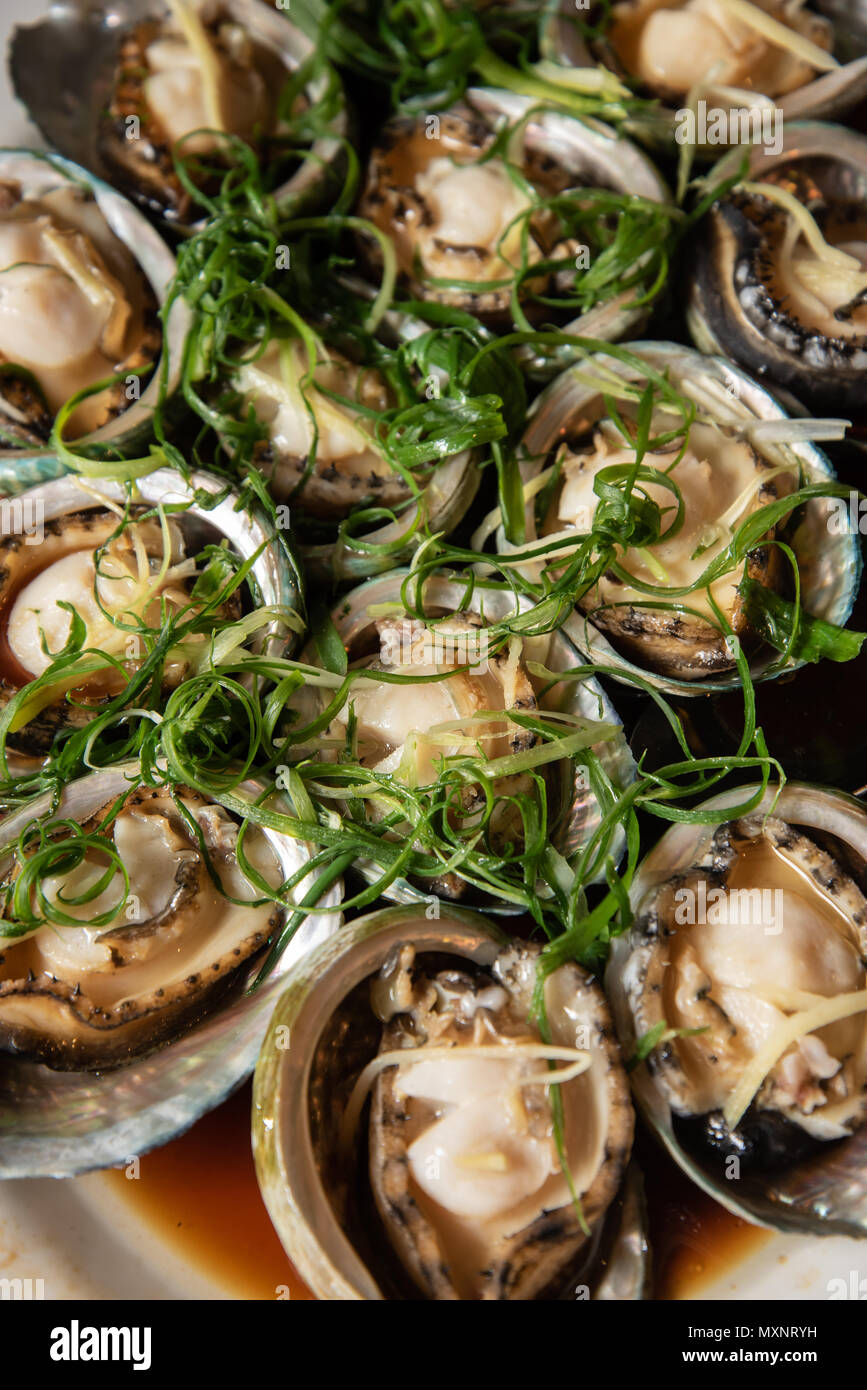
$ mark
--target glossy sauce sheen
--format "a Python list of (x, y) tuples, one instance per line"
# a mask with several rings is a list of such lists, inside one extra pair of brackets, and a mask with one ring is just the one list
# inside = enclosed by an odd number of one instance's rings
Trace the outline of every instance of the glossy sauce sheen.
[[(249, 1084), (184, 1135), (142, 1159), (140, 1179), (128, 1181), (121, 1170), (106, 1175), (156, 1236), (165, 1240), (182, 1258), (199, 1265), (234, 1298), (310, 1300), (311, 1296), (291, 1266), (272, 1227), (258, 1190), (250, 1145), (251, 1092)], [(646, 1179), (654, 1263), (654, 1298), (670, 1300), (700, 1295), (707, 1282), (720, 1278), (771, 1237), (733, 1217), (691, 1185), (665, 1156), (642, 1136), (638, 1154)]]
[(151, 1231), (172, 1246), (179, 1257), (199, 1266), (203, 1275), (212, 1277), (231, 1297), (256, 1300), (309, 1300), (311, 1296), (290, 1264), (275, 1233), (259, 1193), (250, 1144), (251, 1087), (249, 1083), (220, 1107), (206, 1116), (181, 1137), (141, 1158), (140, 1179), (129, 1181), (122, 1170), (105, 1174)]
[(659, 1299), (703, 1298), (710, 1283), (727, 1279), (731, 1284), (737, 1276), (739, 1264), (760, 1249), (774, 1235), (732, 1215), (693, 1185), (660, 1148), (645, 1133), (638, 1136), (634, 1152), (644, 1175), (653, 1266), (652, 1298)]

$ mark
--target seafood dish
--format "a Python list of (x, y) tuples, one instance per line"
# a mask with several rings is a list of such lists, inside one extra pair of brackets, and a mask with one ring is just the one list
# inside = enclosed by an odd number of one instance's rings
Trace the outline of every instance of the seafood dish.
[[(461, 0), (106, 0), (31, 13), (7, 33), (10, 85), (30, 120), (33, 148), (0, 147), (0, 1180), (0, 1225), (24, 1178), (89, 1182), (127, 1164), (148, 1171), (234, 1113), (247, 1197), (294, 1296), (332, 1301), (665, 1301), (686, 1296), (670, 1271), (678, 1220), (750, 1233), (817, 1252), (842, 1235), (867, 1262), (867, 752), (859, 694), (867, 628), (862, 572), (867, 450), (867, 4), (832, 0), (505, 0), (473, 6)], [(209, 1177), (219, 1210), (233, 1205), (226, 1154), (216, 1149)], [(793, 1296), (795, 1275), (777, 1272), (774, 1296)]]

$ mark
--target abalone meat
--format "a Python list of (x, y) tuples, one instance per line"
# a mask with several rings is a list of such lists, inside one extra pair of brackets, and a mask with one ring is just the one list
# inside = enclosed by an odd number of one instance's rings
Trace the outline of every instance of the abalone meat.
[(255, 447), (253, 460), (267, 478), (272, 495), (280, 501), (290, 501), (299, 511), (325, 521), (339, 521), (365, 505), (378, 505), (392, 509), (406, 504), (413, 495), (408, 481), (392, 465), (376, 435), (378, 418), (394, 404), (391, 392), (377, 368), (359, 366), (333, 350), (325, 352), (308, 380), (309, 364), (300, 338), (284, 341), (273, 339), (264, 352), (239, 366), (233, 380), (242, 397), (241, 409), (245, 415), (251, 408), (269, 436)]
[[(284, 209), (295, 210), (318, 197), (334, 173), (347, 123), (341, 86), (334, 72), (310, 72), (313, 45), (291, 22), (291, 14), (257, 0), (113, 0), (109, 5), (53, 6), (48, 16), (13, 32), (10, 66), (16, 91), (50, 145), (118, 187), (149, 211), (180, 227), (199, 222), (196, 189), (207, 199), (231, 165), (237, 145), (253, 150), (268, 168), (271, 189)], [(315, 134), (293, 129), (293, 121), (321, 103)], [(178, 158), (186, 166), (184, 179), (178, 173)], [(56, 53), (57, 67), (46, 63)]]
[[(66, 823), (48, 820), (38, 826), (40, 875), (34, 879), (28, 849), (14, 853), (0, 886), (4, 905), (0, 928), (0, 1048), (64, 1071), (118, 1065), (171, 1039), (207, 1012), (259, 955), (282, 921), (281, 909), (272, 901), (263, 902), (237, 863), (238, 825), (224, 808), (185, 788), (142, 788), (99, 808), (74, 834)], [(267, 845), (254, 835), (243, 846), (249, 861), (275, 890), (280, 886), (279, 863)]]
[[(607, 1006), (598, 985), (574, 963), (563, 964), (544, 980), (545, 1035), (530, 1013), (540, 956), (538, 947), (506, 942), (483, 917), (450, 909), (432, 924), (419, 909), (395, 908), (357, 921), (294, 973), (263, 1048), (256, 1076), (254, 1146), (262, 1192), (287, 1251), (314, 1293), (329, 1299), (529, 1300), (597, 1297), (600, 1262), (624, 1234), (616, 1200), (629, 1156), (634, 1128), (626, 1078), (611, 1032)], [(642, 1297), (641, 1260), (620, 1297)], [(289, 1049), (277, 1046), (281, 1028), (289, 1037)]]
[[(622, 1046), (639, 1064), (633, 1074), (636, 1094), (654, 1129), (691, 1176), (734, 1212), (781, 1229), (867, 1234), (867, 1184), (864, 1179), (864, 1121), (867, 1116), (867, 816), (859, 803), (841, 794), (807, 786), (789, 785), (760, 794), (742, 787), (701, 807), (713, 821), (670, 830), (639, 868), (630, 895), (635, 921), (612, 945), (605, 981)], [(727, 809), (753, 804), (745, 815)]]
[(633, 134), (668, 141), (677, 133), (679, 120), (699, 99), (723, 117), (719, 132), (715, 128), (706, 145), (697, 140), (697, 151), (706, 155), (721, 143), (737, 144), (743, 140), (743, 117), (757, 144), (767, 129), (762, 118), (770, 115), (775, 138), (779, 123), (803, 117), (828, 117), (855, 107), (867, 90), (867, 33), (851, 33), (844, 22), (833, 21), (801, 3), (790, 4), (783, 0), (618, 0), (612, 5), (591, 4), (577, 16), (571, 0), (559, 0), (543, 23), (543, 52), (562, 64), (589, 69), (600, 62), (622, 79), (636, 83), (639, 94), (662, 102), (660, 111), (638, 112), (628, 123)]
[[(502, 330), (512, 323), (517, 303), (531, 319), (549, 321), (553, 314), (570, 321), (564, 331), (591, 334), (608, 341), (626, 335), (646, 319), (637, 288), (615, 293), (576, 315), (575, 286), (597, 248), (588, 246), (564, 224), (565, 202), (573, 213), (582, 207), (581, 189), (606, 189), (659, 203), (667, 201), (667, 189), (650, 162), (626, 140), (600, 124), (583, 123), (559, 113), (538, 110), (530, 98), (480, 88), (470, 90), (462, 104), (433, 117), (396, 116), (383, 128), (370, 160), (358, 211), (393, 239), (402, 282), (412, 297), (467, 309), (484, 322)], [(364, 238), (365, 256), (376, 264), (376, 244)]]
[(71, 398), (111, 378), (114, 383), (81, 401), (64, 431), (70, 439), (90, 435), (123, 413), (134, 398), (128, 390), (129, 381), (151, 373), (160, 358), (162, 335), (157, 316), (157, 300), (132, 251), (114, 234), (90, 191), (71, 181), (52, 180), (50, 167), (45, 168), (45, 191), (26, 190), (0, 153), (0, 438), (5, 446), (47, 446), (57, 413)]
[[(174, 1137), (228, 1096), (251, 1071), (284, 977), (295, 961), (341, 926), (339, 881), (317, 896), (309, 844), (256, 821), (288, 815), (292, 808), (282, 795), (258, 781), (238, 781), (230, 796), (213, 796), (166, 784), (142, 785), (140, 764), (127, 763), (70, 782), (57, 801), (49, 794), (31, 800), (4, 820), (2, 869), (5, 887), (0, 932), (0, 1178), (64, 1176), (122, 1163)], [(305, 898), (308, 904), (283, 952), (253, 993), (246, 988), (262, 974), (264, 944)], [(272, 897), (247, 879), (260, 871)]]
[(113, 189), (58, 156), (6, 149), (0, 152), (0, 490), (9, 495), (68, 471), (49, 441), (60, 409), (86, 392), (63, 424), (63, 442), (85, 450), (111, 449), (113, 457), (124, 457), (146, 446), (153, 436), (155, 409), (169, 402), (180, 380), (183, 341), (190, 323), (189, 309), (180, 297), (166, 306), (176, 263), (171, 251), (139, 211)]
[[(164, 652), (159, 680), (161, 690), (170, 691), (188, 677), (206, 653), (211, 632), (259, 606), (272, 615), (251, 638), (251, 645), (277, 654), (291, 642), (291, 620), (300, 603), (297, 571), (282, 539), (265, 548), (272, 535), (257, 512), (236, 512), (234, 493), (208, 508), (206, 499), (225, 493), (223, 482), (204, 473), (192, 474), (189, 482), (171, 470), (157, 470), (139, 483), (134, 503), (120, 483), (89, 484), (72, 476), (45, 484), (4, 505), (4, 532), (0, 539), (0, 710), (19, 700), (8, 734), (8, 746), (28, 756), (43, 757), (60, 729), (84, 726), (117, 697), (153, 654), (168, 623), (179, 624), (178, 638)], [(253, 560), (249, 580), (206, 616), (207, 600), (196, 587), (213, 556), (209, 546), (224, 541), (226, 564)], [(215, 592), (229, 581), (227, 569)], [(72, 644), (74, 625), (82, 628)]]
[[(503, 640), (496, 632), (496, 620), (516, 612), (512, 593), (479, 580), (469, 601), (459, 580), (447, 571), (429, 575), (422, 587), (423, 619), (404, 608), (404, 586), (412, 583), (410, 571), (398, 571), (353, 589), (332, 611), (332, 622), (346, 649), (349, 671), (356, 674), (343, 706), (334, 713), (313, 754), (337, 760), (337, 776), (350, 763), (373, 774), (379, 790), (361, 802), (365, 822), (389, 822), (388, 838), (412, 842), (412, 810), (404, 788), (438, 810), (435, 824), (448, 823), (450, 844), (514, 861), (524, 845), (525, 825), (518, 799), (529, 799), (558, 852), (571, 862), (592, 839), (601, 815), (587, 765), (592, 755), (615, 787), (627, 786), (635, 770), (616, 712), (594, 681), (554, 682), (550, 677), (580, 665), (580, 655), (560, 633)], [(452, 853), (440, 844), (438, 858), (424, 837), (415, 845), (426, 871), (406, 874), (385, 887), (384, 896), (407, 902), (433, 892), (447, 899), (477, 899), (482, 891), (487, 911), (516, 911), (521, 907), (485, 894), (471, 863), (447, 865)], [(315, 719), (334, 695), (328, 688), (310, 689), (294, 701), (306, 724)], [(358, 867), (373, 881), (376, 870), (362, 862)], [(526, 770), (509, 770), (526, 755)], [(303, 655), (315, 662), (315, 641)]]
[[(754, 594), (773, 605), (776, 592), (788, 603), (789, 581), (776, 547), (784, 539), (797, 556), (802, 610), (842, 626), (850, 614), (861, 570), (857, 536), (834, 533), (834, 499), (811, 498), (791, 522), (784, 514), (754, 538), (746, 553), (732, 559), (732, 542), (738, 531), (808, 482), (834, 481), (830, 463), (810, 439), (811, 425), (787, 420), (778, 402), (736, 367), (671, 344), (625, 344), (622, 357), (598, 355), (567, 370), (539, 397), (523, 442), (523, 475), (545, 502), (527, 507), (527, 573), (562, 574), (580, 545), (612, 558), (591, 585), (575, 569), (575, 615), (566, 620), (566, 630), (576, 646), (596, 663), (637, 674), (662, 688), (685, 694), (731, 686), (740, 649), (748, 656), (753, 677), (779, 671)], [(626, 517), (622, 485), (636, 464), (637, 412), (645, 388), (641, 362), (663, 375), (676, 396), (656, 395), (649, 436), (664, 441), (640, 457), (649, 476), (632, 489), (638, 505)], [(606, 395), (615, 398), (618, 424), (605, 404)], [(651, 513), (659, 524), (643, 530)]]
[[(783, 147), (777, 155), (753, 151), (747, 180), (710, 208), (702, 237), (696, 240), (689, 274), (688, 323), (695, 344), (706, 352), (721, 352), (817, 411), (862, 410), (867, 402), (867, 139), (849, 130), (816, 122), (794, 122), (785, 127)], [(732, 166), (726, 161), (711, 177), (724, 176)]]

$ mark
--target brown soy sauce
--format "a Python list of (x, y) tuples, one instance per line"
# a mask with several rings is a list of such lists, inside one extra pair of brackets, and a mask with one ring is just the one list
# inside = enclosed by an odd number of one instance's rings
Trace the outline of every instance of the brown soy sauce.
[[(166, 1241), (179, 1255), (219, 1281), (233, 1298), (255, 1300), (308, 1300), (312, 1297), (294, 1270), (273, 1229), (258, 1189), (250, 1146), (251, 1088), (249, 1084), (173, 1142), (143, 1157), (138, 1181), (128, 1181), (121, 1170), (106, 1176), (157, 1237)], [(698, 1296), (711, 1280), (722, 1277), (771, 1236), (734, 1217), (694, 1187), (659, 1148), (643, 1133), (637, 1141), (637, 1156), (645, 1177), (653, 1259), (653, 1299), (679, 1299)]]

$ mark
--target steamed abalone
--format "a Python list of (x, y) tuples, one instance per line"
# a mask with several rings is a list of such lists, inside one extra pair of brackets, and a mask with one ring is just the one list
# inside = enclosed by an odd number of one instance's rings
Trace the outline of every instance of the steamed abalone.
[(356, 365), (334, 351), (317, 364), (309, 386), (303, 383), (309, 367), (303, 345), (297, 340), (282, 343), (274, 339), (263, 354), (239, 368), (234, 378), (246, 411), (252, 408), (268, 433), (268, 440), (256, 446), (255, 461), (268, 479), (271, 492), (279, 500), (290, 498), (300, 511), (325, 520), (339, 520), (366, 503), (393, 508), (408, 501), (412, 492), (405, 478), (392, 467), (376, 436), (378, 417), (394, 404), (389, 389), (376, 369)]
[[(315, 577), (331, 582), (358, 578), (386, 569), (413, 553), (420, 524), (447, 535), (459, 524), (473, 499), (480, 482), (479, 450), (464, 448), (407, 469), (394, 461), (386, 441), (397, 402), (396, 392), (378, 366), (359, 362), (320, 342), (313, 372), (300, 341), (273, 339), (261, 354), (241, 363), (233, 372), (233, 382), (247, 416), (252, 411), (264, 436), (254, 445), (253, 460), (268, 480), (271, 492), (280, 501), (289, 503), (299, 547)], [(337, 524), (370, 507), (373, 516), (346, 534), (335, 535)], [(419, 330), (417, 319), (404, 324), (409, 337)]]
[[(361, 764), (406, 778), (414, 786), (434, 782), (442, 761), (463, 751), (477, 756), (482, 748), (488, 761), (532, 747), (537, 740), (531, 731), (509, 723), (507, 717), (478, 720), (481, 713), (536, 711), (535, 692), (519, 652), (508, 650), (488, 656), (486, 626), (476, 614), (455, 614), (430, 623), (416, 619), (381, 619), (375, 624), (381, 643), (380, 654), (364, 659), (363, 668), (409, 678), (412, 684), (367, 683), (349, 696), (354, 713), (356, 747)], [(346, 725), (348, 708), (337, 717), (336, 723)], [(439, 725), (444, 725), (442, 738), (437, 736)]]
[(108, 226), (91, 193), (70, 183), (25, 197), (20, 184), (10, 179), (0, 181), (0, 436), (7, 445), (47, 444), (57, 411), (77, 393), (114, 377), (124, 378), (78, 404), (65, 428), (66, 437), (77, 437), (100, 428), (127, 408), (133, 398), (125, 378), (154, 366), (160, 354), (161, 338), (154, 295), (130, 252)]
[[(124, 523), (117, 513), (97, 505), (44, 522), (42, 541), (34, 546), (23, 533), (0, 537), (0, 619), (4, 635), (0, 651), (0, 705), (5, 705), (18, 691), (45, 674), (70, 641), (74, 618), (85, 624), (81, 652), (97, 650), (107, 658), (94, 673), (59, 672), (57, 684), (43, 691), (39, 708), (21, 732), (12, 732), (9, 745), (31, 754), (45, 753), (59, 727), (86, 724), (100, 705), (119, 693), (147, 655), (149, 631), (160, 629), (168, 616), (194, 610), (192, 589), (197, 573), (196, 557), (187, 555), (182, 526), (176, 518), (167, 519), (164, 526), (153, 516)], [(186, 677), (197, 648), (207, 637), (193, 634), (166, 656), (164, 686), (169, 690)]]
[(867, 1232), (867, 1183), (864, 1178), (867, 1106), (867, 817), (861, 804), (844, 794), (790, 782), (782, 789), (738, 788), (702, 804), (703, 822), (672, 827), (639, 866), (629, 894), (634, 923), (613, 941), (604, 981), (622, 1048), (642, 1062), (632, 1072), (634, 1092), (652, 1128), (690, 1177), (737, 1215), (782, 1230), (862, 1236)]
[[(704, 102), (708, 114), (707, 145), (701, 135), (695, 153), (710, 158), (720, 144), (775, 143), (783, 124), (803, 117), (831, 118), (857, 105), (867, 91), (867, 31), (862, 24), (849, 28), (850, 0), (807, 7), (801, 0), (617, 0), (613, 5), (590, 3), (588, 14), (576, 16), (573, 0), (559, 0), (542, 21), (542, 47), (547, 56), (571, 67), (592, 68), (602, 63), (621, 79), (637, 84), (641, 95), (653, 96), (660, 104), (635, 116), (631, 129), (655, 143), (681, 142), (690, 129), (682, 120)], [(828, 18), (813, 11), (823, 8)]]
[(758, 1161), (785, 1155), (785, 1138), (800, 1131), (821, 1141), (848, 1136), (867, 1116), (867, 1017), (835, 1009), (867, 991), (867, 901), (850, 875), (821, 846), (780, 819), (755, 817), (719, 827), (702, 862), (673, 878), (644, 903), (635, 927), (635, 941), (642, 941), (623, 976), (638, 1036), (647, 1036), (663, 1019), (668, 1029), (685, 1030), (652, 1053), (648, 1062), (656, 1085), (664, 1091), (678, 1116), (702, 1119), (705, 1137), (716, 1146)]
[(372, 988), (373, 1009), (384, 1022), (370, 1116), (370, 1180), (380, 1218), (402, 1264), (426, 1297), (436, 1299), (529, 1300), (558, 1290), (619, 1189), (631, 1145), (633, 1124), (624, 1073), (608, 1033), (607, 1011), (599, 991), (577, 966), (562, 967), (547, 985), (554, 1048), (576, 1048), (578, 1055), (570, 1081), (561, 1055), (565, 1161), (581, 1206), (576, 1212), (557, 1146), (549, 1067), (538, 1029), (528, 1022), (538, 952), (524, 946), (506, 949), (481, 978), (450, 969), (429, 975), (416, 965), (414, 947), (407, 945), (388, 963)]
[[(507, 941), (484, 916), (448, 907), (432, 922), (422, 908), (400, 907), (357, 920), (294, 970), (260, 1055), (254, 1091), (254, 1150), (262, 1193), (288, 1254), (314, 1294), (325, 1299), (488, 1301), (575, 1298), (641, 1298), (647, 1255), (638, 1207), (619, 1198), (634, 1131), (628, 1088), (602, 991), (577, 964), (565, 963), (548, 975), (542, 988), (550, 1040), (545, 1041), (531, 1008), (540, 948)], [(288, 1030), (290, 1046), (281, 1050), (276, 1040)], [(605, 1282), (619, 1269), (616, 1290)]]
[[(352, 686), (345, 705), (325, 732), (326, 746), (345, 749), (358, 763), (382, 777), (383, 795), (365, 803), (366, 815), (376, 820), (400, 807), (400, 798), (389, 801), (389, 783), (414, 789), (428, 788), (442, 802), (441, 811), (459, 836), (476, 827), (494, 852), (506, 852), (521, 840), (523, 827), (520, 813), (510, 798), (533, 790), (532, 777), (521, 772), (491, 777), (485, 790), (465, 772), (451, 781), (447, 793), (436, 785), (463, 758), (478, 759), (481, 770), (502, 758), (534, 748), (540, 736), (508, 718), (510, 713), (531, 714), (538, 711), (535, 692), (517, 643), (495, 654), (489, 652), (487, 626), (476, 613), (457, 613), (426, 621), (404, 617), (376, 620), (351, 649), (357, 671), (371, 673)], [(450, 871), (423, 878), (424, 888), (451, 897), (463, 897), (468, 886), (457, 873)], [(391, 836), (410, 833), (409, 822), (401, 822)], [(363, 650), (372, 635), (380, 644), (377, 652)], [(398, 678), (396, 682), (373, 679), (374, 672)]]
[[(581, 209), (581, 190), (608, 189), (662, 203), (668, 191), (652, 165), (635, 147), (601, 124), (587, 125), (554, 111), (540, 112), (530, 98), (488, 89), (473, 89), (462, 103), (433, 118), (394, 116), (384, 127), (371, 156), (358, 210), (393, 240), (402, 281), (412, 297), (466, 309), (491, 326), (501, 328), (512, 322), (514, 295), (527, 314), (549, 322), (551, 315), (570, 318), (576, 313), (576, 271), (589, 251), (560, 216), (555, 199), (568, 191), (575, 210)], [(615, 340), (644, 321), (647, 312), (634, 288), (615, 294), (573, 319), (567, 330)], [(519, 353), (521, 364), (550, 374), (551, 366)], [(374, 242), (365, 239), (361, 247), (368, 260), (376, 262), (379, 253)], [(502, 141), (504, 127), (515, 130), (507, 145)]]
[[(243, 508), (224, 480), (200, 470), (187, 476), (163, 467), (138, 480), (133, 497), (127, 484), (107, 481), (90, 484), (73, 475), (33, 488), (4, 507), (0, 559), (0, 709), (17, 699), (5, 722), (8, 746), (25, 754), (44, 757), (60, 729), (87, 725), (112, 699), (123, 705), (127, 684), (139, 677), (138, 700), (170, 693), (208, 658), (212, 636), (255, 608), (260, 616), (249, 633), (239, 628), (239, 640), (246, 649), (280, 656), (294, 640), (301, 601), (298, 572), (290, 549), (255, 506)], [(246, 561), (245, 579), (237, 578)]]
[(280, 130), (280, 96), (292, 69), (270, 35), (248, 27), (237, 19), (234, 6), (222, 0), (169, 0), (169, 13), (163, 18), (149, 18), (126, 31), (119, 50), (113, 90), (100, 132), (101, 153), (130, 192), (164, 214), (184, 222), (189, 216), (192, 200), (176, 170), (174, 156), (176, 145), (184, 158), (194, 157), (218, 167), (228, 137), (236, 137), (256, 147)]
[(867, 183), (867, 141), (853, 132), (814, 121), (787, 125), (784, 148), (778, 156), (754, 153), (748, 183), (714, 204), (707, 216), (706, 233), (695, 245), (691, 265), (687, 319), (694, 341), (706, 352), (722, 352), (818, 409), (859, 409), (867, 400), (867, 223), (863, 202)]
[[(589, 737), (592, 757), (611, 784), (623, 789), (634, 777), (634, 765), (616, 711), (594, 680), (551, 682), (530, 667), (536, 661), (546, 670), (562, 673), (581, 663), (580, 655), (561, 632), (510, 640), (499, 647), (491, 633), (495, 624), (517, 615), (513, 593), (480, 578), (469, 596), (463, 578), (445, 570), (427, 576), (419, 599), (425, 620), (410, 615), (404, 607), (410, 571), (396, 571), (358, 586), (333, 608), (332, 620), (357, 678), (315, 755), (356, 763), (376, 773), (382, 792), (362, 803), (368, 825), (380, 816), (382, 805), (407, 815), (407, 791), (438, 807), (436, 825), (470, 847), (481, 832), (494, 855), (503, 855), (518, 871), (525, 833), (522, 812), (510, 797), (525, 796), (524, 814), (543, 817), (552, 846), (570, 862), (592, 839), (603, 815), (582, 753), (545, 758), (545, 740), (573, 733)], [(431, 859), (432, 877), (419, 874), (417, 887), (400, 878), (386, 887), (383, 895), (395, 901), (417, 901), (420, 891), (430, 890), (452, 900), (479, 891), (472, 872), (447, 871)], [(308, 724), (323, 710), (322, 692), (305, 691), (303, 721)], [(485, 896), (486, 910), (512, 910), (501, 900)], [(522, 771), (499, 760), (515, 756), (528, 766)], [(319, 659), (313, 642), (304, 655), (314, 665)], [(531, 601), (518, 599), (517, 613), (530, 611)], [(616, 836), (612, 855), (619, 857), (623, 841)]]
[[(861, 570), (858, 536), (836, 534), (831, 519), (838, 504), (822, 495), (786, 512), (786, 500), (797, 487), (833, 485), (834, 473), (826, 456), (808, 439), (813, 425), (789, 418), (775, 398), (736, 366), (672, 343), (627, 343), (620, 354), (600, 353), (562, 373), (537, 400), (521, 443), (521, 475), (537, 496), (525, 511), (527, 534), (535, 539), (527, 568), (532, 578), (552, 578), (577, 607), (564, 624), (568, 637), (590, 660), (682, 695), (729, 688), (739, 681), (735, 666), (741, 650), (748, 660), (753, 680), (778, 673), (783, 664), (781, 630), (765, 617), (770, 610), (786, 615), (794, 595), (780, 546), (789, 545), (797, 562), (802, 612), (843, 627), (851, 614)], [(643, 363), (669, 383), (653, 385), (650, 445), (632, 484), (633, 504), (627, 513), (622, 500), (635, 465), (639, 399), (647, 387)], [(707, 601), (708, 582), (737, 641), (733, 641)], [(613, 390), (623, 430), (605, 401)], [(610, 458), (620, 458), (619, 467), (605, 472)], [(803, 662), (788, 654), (787, 669)], [(598, 563), (587, 578), (587, 559)], [(680, 515), (675, 485), (684, 498)], [(510, 544), (500, 531), (501, 549)]]
[[(655, 95), (675, 104), (703, 79), (728, 87), (746, 89), (772, 98), (781, 96), (809, 83), (819, 71), (834, 68), (832, 25), (818, 15), (777, 0), (762, 0), (746, 9), (731, 7), (719, 0), (632, 0), (614, 4), (606, 39), (623, 72), (638, 79)], [(796, 46), (798, 37), (805, 38), (818, 50), (808, 62)], [(783, 27), (775, 34), (761, 25), (764, 15)]]
[[(647, 453), (641, 462), (674, 480), (680, 490), (684, 519), (679, 529), (672, 526), (678, 496), (662, 483), (638, 483), (635, 495), (647, 494), (662, 509), (661, 539), (645, 547), (629, 548), (618, 561), (626, 575), (609, 571), (580, 600), (580, 607), (598, 628), (609, 634), (619, 650), (641, 665), (679, 679), (696, 680), (734, 668), (734, 650), (713, 611), (711, 599), (717, 604), (740, 639), (751, 638), (738, 590), (745, 568), (732, 568), (706, 589), (679, 594), (677, 590), (689, 589), (729, 544), (736, 528), (753, 512), (792, 489), (795, 471), (773, 467), (746, 441), (712, 423), (692, 423), (687, 439), (676, 439), (671, 446)], [(572, 528), (588, 533), (601, 500), (593, 485), (604, 469), (633, 465), (637, 456), (610, 419), (602, 418), (595, 427), (592, 443), (565, 445), (557, 454), (562, 480), (543, 527), (548, 535), (560, 535)], [(772, 550), (760, 547), (751, 552), (745, 567), (748, 576), (772, 587), (780, 571)], [(651, 427), (651, 434), (663, 434), (667, 424), (659, 415)], [(652, 606), (667, 601), (665, 589), (673, 590), (669, 608)], [(664, 592), (642, 591), (642, 582)], [(774, 539), (771, 528), (764, 539)]]
[[(248, 779), (234, 786), (231, 812), (218, 800), (179, 786), (140, 787), (141, 765), (130, 761), (65, 783), (58, 802), (50, 792), (22, 804), (5, 819), (0, 879), (10, 892), (0, 897), (0, 1071), (0, 1178), (67, 1177), (116, 1165), (168, 1142), (234, 1092), (252, 1070), (286, 974), (301, 957), (341, 928), (341, 883), (334, 883), (296, 928), (280, 956), (265, 972), (263, 956), (292, 906), (314, 896), (313, 846), (253, 822), (246, 805), (291, 815), (291, 805), (270, 785)], [(279, 893), (281, 907), (274, 907), (260, 880), (275, 890), (291, 879), (296, 887)]]
[[(166, 1042), (208, 1012), (260, 951), (281, 919), (273, 903), (261, 900), (238, 864), (238, 825), (223, 808), (186, 789), (141, 789), (103, 807), (74, 834), (66, 821), (41, 824), (40, 854), (50, 849), (41, 877), (29, 877), (30, 852), (18, 849), (7, 862), (0, 933), (0, 1048), (64, 1071), (117, 1065)], [(278, 861), (268, 845), (255, 833), (245, 836), (244, 851), (250, 863), (276, 888), (281, 880)]]
[[(413, 293), (459, 307), (471, 307), (478, 317), (503, 318), (508, 311), (511, 281), (521, 261), (522, 227), (532, 212), (533, 193), (512, 175), (501, 157), (484, 158), (495, 136), (478, 114), (460, 107), (439, 117), (439, 139), (427, 138), (425, 122), (398, 116), (386, 127), (373, 153), (359, 211), (394, 238), (401, 271)], [(541, 227), (538, 240), (531, 234), (527, 250), (530, 262), (542, 261)]]

